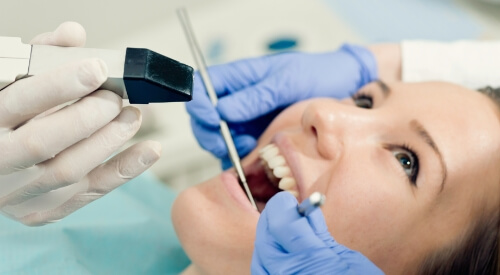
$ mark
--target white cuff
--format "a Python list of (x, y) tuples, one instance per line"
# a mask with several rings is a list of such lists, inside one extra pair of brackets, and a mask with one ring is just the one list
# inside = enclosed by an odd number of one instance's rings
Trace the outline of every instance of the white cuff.
[(465, 86), (472, 89), (480, 88), (485, 86), (500, 87), (500, 41), (458, 41), (453, 43), (414, 40), (401, 42), (402, 54), (402, 81), (407, 82), (436, 81), (445, 81), (454, 83)]

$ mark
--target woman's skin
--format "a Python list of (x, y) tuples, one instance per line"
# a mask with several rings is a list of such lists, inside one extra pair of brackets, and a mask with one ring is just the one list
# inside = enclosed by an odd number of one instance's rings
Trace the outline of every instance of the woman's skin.
[[(327, 196), (326, 202), (322, 209), (331, 234), (338, 242), (361, 252), (388, 274), (406, 274), (417, 267), (422, 258), (435, 249), (450, 244), (464, 232), (479, 213), (498, 207), (500, 199), (500, 113), (497, 106), (485, 95), (455, 85), (437, 82), (413, 84), (394, 83), (388, 86), (382, 83), (371, 83), (361, 89), (356, 100), (315, 99), (298, 103), (288, 108), (277, 117), (260, 138), (258, 148), (242, 161), (246, 171), (259, 162), (257, 150), (272, 142), (279, 147), (298, 183), (299, 201), (318, 190)], [(173, 210), (173, 221), (178, 235), (193, 264), (186, 273), (237, 274), (249, 273), (258, 213), (252, 209), (234, 176), (234, 172), (230, 171), (201, 184), (185, 190), (176, 200)]]

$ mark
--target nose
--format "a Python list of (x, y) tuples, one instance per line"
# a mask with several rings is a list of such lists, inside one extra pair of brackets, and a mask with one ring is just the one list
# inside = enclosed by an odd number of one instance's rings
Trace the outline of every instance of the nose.
[(377, 123), (375, 118), (372, 114), (371, 110), (345, 104), (332, 99), (316, 100), (310, 103), (305, 110), (302, 117), (302, 127), (306, 134), (315, 140), (316, 146), (318, 151), (321, 156), (327, 159), (334, 159), (338, 157), (345, 148), (346, 142), (353, 143), (366, 140), (376, 127)]

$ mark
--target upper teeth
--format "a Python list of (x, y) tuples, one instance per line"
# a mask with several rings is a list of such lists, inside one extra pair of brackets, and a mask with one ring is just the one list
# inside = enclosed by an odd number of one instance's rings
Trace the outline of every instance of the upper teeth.
[(285, 158), (281, 155), (278, 147), (274, 144), (270, 144), (260, 149), (260, 157), (264, 164), (271, 170), (273, 175), (278, 179), (279, 179), (279, 183), (278, 187), (283, 190), (287, 191), (291, 193), (296, 197), (298, 197), (298, 193), (297, 188), (296, 181), (292, 175), (291, 171), (286, 162)]

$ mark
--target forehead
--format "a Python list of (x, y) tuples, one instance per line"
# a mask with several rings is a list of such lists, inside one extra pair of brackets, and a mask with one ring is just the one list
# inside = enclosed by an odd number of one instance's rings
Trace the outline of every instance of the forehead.
[[(482, 93), (459, 86), (446, 83), (434, 82), (422, 83), (409, 84), (401, 83), (390, 85), (389, 88), (391, 91), (389, 99), (386, 104), (390, 107), (401, 108), (406, 110), (405, 114), (409, 117), (420, 120), (427, 127), (439, 132), (439, 135), (446, 136), (453, 135), (453, 140), (471, 143), (480, 141), (497, 144), (500, 136), (500, 111), (498, 107), (492, 100)], [(459, 122), (461, 123), (450, 124), (450, 122)], [(489, 144), (488, 148), (493, 148)]]

